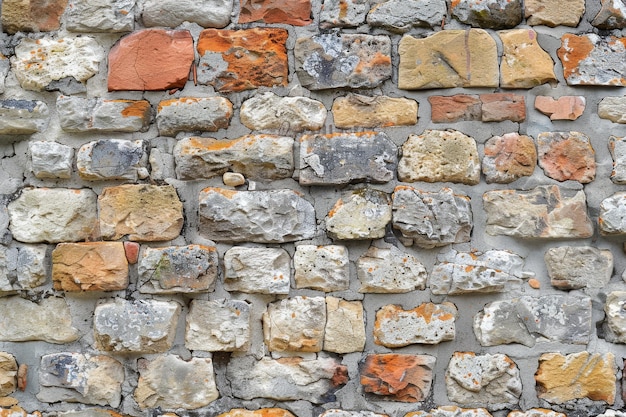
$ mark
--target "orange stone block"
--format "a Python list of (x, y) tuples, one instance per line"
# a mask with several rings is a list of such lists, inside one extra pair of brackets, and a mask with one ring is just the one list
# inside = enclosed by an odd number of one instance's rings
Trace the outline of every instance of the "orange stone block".
[(429, 395), (433, 376), (432, 372), (435, 362), (435, 358), (427, 355), (382, 354), (372, 354), (367, 356), (361, 370), (360, 382), (365, 391), (385, 397), (390, 400), (404, 402), (417, 402), (422, 401)]
[(267, 23), (279, 23), (297, 26), (304, 26), (311, 23), (311, 5), (310, 0), (292, 0), (288, 1), (280, 0), (240, 0), (241, 9), (239, 17), (239, 24), (260, 21)]
[(626, 46), (626, 37), (619, 38), (613, 37), (601, 37), (595, 34), (576, 35), (572, 34), (564, 34), (561, 39), (561, 47), (557, 50), (557, 54), (563, 66), (563, 74), (568, 85), (587, 85), (626, 86), (626, 60), (624, 60), (624, 50)]

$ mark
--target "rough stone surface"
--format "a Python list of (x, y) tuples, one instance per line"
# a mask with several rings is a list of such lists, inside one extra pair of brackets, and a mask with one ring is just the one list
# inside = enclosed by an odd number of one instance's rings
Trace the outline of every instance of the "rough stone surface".
[(447, 12), (446, 2), (443, 0), (430, 1), (426, 0), (417, 0), (408, 2), (401, 0), (390, 0), (375, 5), (370, 11), (367, 16), (367, 23), (373, 27), (382, 27), (395, 32), (405, 33), (414, 27), (419, 27), (432, 28), (441, 25), (442, 20), (445, 19)]
[(403, 252), (394, 246), (387, 248), (371, 247), (356, 262), (357, 274), (360, 284), (359, 293), (404, 293), (416, 290), (425, 290), (428, 276), (426, 269), (420, 261), (409, 253)]
[(537, 41), (537, 33), (531, 29), (515, 29), (511, 30), (497, 32), (503, 44), (503, 54), (500, 67), (500, 84), (502, 88), (531, 88), (548, 82), (555, 84), (557, 80), (554, 71), (554, 62), (548, 53), (541, 47)]
[(540, 408), (532, 408), (525, 411), (517, 410), (511, 411), (506, 417), (567, 417), (567, 414), (561, 413), (551, 410)]
[(461, 405), (474, 407), (481, 406), (493, 411), (511, 407), (517, 405), (520, 399), (522, 391), (522, 383), (519, 370), (514, 362), (507, 356), (503, 354), (491, 354), (477, 355), (473, 352), (455, 352), (452, 357), (448, 366), (445, 377), (448, 398), (452, 401)]
[(323, 346), (324, 330), (326, 322), (326, 305), (324, 297), (311, 297), (297, 296), (269, 304), (267, 311), (263, 315), (263, 329), (265, 342), (270, 351), (280, 352), (284, 351), (301, 352), (320, 352)]
[(353, 352), (359, 352), (363, 351), (366, 341), (366, 336), (363, 305), (360, 301), (348, 301), (334, 297), (326, 297), (326, 313), (327, 317), (324, 335), (324, 342), (323, 347), (324, 351), (332, 352), (342, 354)]
[(36, 0), (7, 0), (2, 2), (1, 13), (1, 19), (3, 31), (13, 34), (17, 32), (47, 32), (59, 29), (60, 25), (60, 20), (68, 2), (67, 0), (38, 1)]
[(147, 0), (143, 2), (142, 15), (142, 21), (146, 27), (156, 27), (160, 26), (171, 27), (176, 27), (185, 22), (189, 22), (196, 23), (203, 27), (210, 27), (221, 28), (227, 26), (230, 22), (230, 17), (233, 6), (233, 0), (207, 0), (199, 3), (193, 0)]
[(626, 124), (626, 96), (619, 97), (613, 97), (609, 96), (601, 99), (598, 105), (598, 113), (599, 117), (603, 119), (607, 119), (615, 123)]
[(595, 152), (591, 145), (591, 141), (589, 137), (582, 133), (576, 132), (540, 132), (537, 138), (537, 148), (539, 164), (547, 176), (558, 181), (574, 180), (583, 183), (588, 183), (594, 180), (596, 171)]
[(403, 244), (410, 246), (414, 244), (422, 248), (430, 248), (444, 246), (453, 243), (469, 242), (473, 225), (472, 213), (470, 205), (470, 200), (467, 196), (455, 194), (450, 188), (443, 188), (437, 192), (428, 192), (405, 186), (397, 186), (394, 191), (393, 198), (393, 228), (401, 233)]
[(135, 16), (134, 9), (136, 0), (69, 0), (66, 14), (66, 28), (71, 31), (76, 32), (128, 32), (134, 30), (134, 20)]
[(276, 23), (287, 24), (297, 26), (304, 26), (312, 23), (311, 14), (311, 4), (310, 0), (297, 0), (286, 2), (279, 0), (240, 0), (240, 5), (239, 24), (254, 22), (258, 21), (269, 24)]
[(626, 236), (626, 192), (619, 191), (601, 201), (598, 221), (600, 234), (607, 236)]
[(551, 27), (555, 27), (560, 25), (567, 26), (576, 27), (581, 19), (585, 9), (585, 0), (580, 0), (525, 0), (525, 17), (528, 25), (545, 25)]
[(597, 14), (592, 21), (592, 25), (600, 29), (621, 29), (626, 27), (626, 4), (620, 0), (601, 0), (601, 9)]
[(159, 102), (156, 119), (159, 134), (163, 136), (175, 136), (180, 132), (193, 132), (197, 131), (208, 132), (212, 132), (227, 128), (233, 113), (232, 103), (227, 98), (221, 97), (208, 97), (204, 98), (188, 97), (166, 100)]
[(310, 245), (298, 245), (294, 254), (293, 260), (295, 275), (294, 274), (296, 288), (309, 288), (329, 292), (347, 290), (349, 286), (350, 277), (348, 252), (346, 246), (334, 245), (326, 245), (322, 246)]
[(545, 254), (544, 258), (551, 283), (554, 287), (561, 289), (569, 290), (585, 288), (602, 288), (609, 283), (613, 272), (613, 256), (611, 250), (603, 250), (588, 246), (562, 246), (548, 249)]
[(380, 35), (327, 33), (309, 37), (302, 37), (297, 39), (294, 51), (298, 77), (302, 86), (314, 90), (345, 87), (354, 88), (374, 88), (390, 77), (392, 73), (391, 50), (391, 43), (389, 37)]
[(295, 417), (292, 413), (286, 410), (279, 408), (263, 408), (258, 410), (238, 409), (232, 409), (225, 413), (220, 414), (218, 417)]
[(240, 121), (251, 130), (266, 131), (298, 132), (309, 130), (320, 130), (324, 125), (326, 119), (327, 111), (322, 102), (301, 96), (293, 97), (281, 97), (271, 92), (266, 92), (254, 96), (242, 103), (240, 110)]
[(324, 0), (320, 16), (320, 28), (327, 29), (337, 27), (353, 27), (361, 25), (365, 22), (366, 16), (370, 9), (370, 5), (368, 0)]
[(37, 101), (13, 99), (0, 100), (0, 134), (7, 135), (27, 135), (43, 131), (47, 128), (49, 120), (49, 110), (47, 104), (41, 101)]
[(148, 171), (147, 166), (148, 158), (145, 148), (144, 142), (140, 140), (134, 141), (115, 139), (109, 139), (90, 142), (80, 147), (76, 155), (76, 163), (79, 176), (83, 179), (91, 181), (108, 180), (124, 180), (137, 181), (137, 179), (143, 179), (148, 177)]
[(48, 141), (29, 141), (30, 168), (35, 176), (40, 179), (71, 178), (73, 165), (72, 164), (74, 152), (71, 147), (56, 142)]
[(413, 125), (417, 123), (418, 117), (418, 104), (415, 100), (403, 98), (395, 98), (381, 95), (371, 96), (350, 93), (346, 96), (335, 99), (332, 108), (334, 125), (339, 128), (349, 129), (358, 127), (367, 128), (378, 128), (383, 127)]
[(486, 192), (483, 196), (483, 206), (487, 216), (486, 232), (491, 235), (504, 235), (523, 238), (538, 238), (547, 239), (570, 238), (584, 238), (591, 237), (593, 233), (593, 226), (587, 212), (586, 196), (582, 190), (571, 190), (553, 185), (549, 186), (540, 186), (527, 191), (509, 190), (495, 190)]
[(526, 106), (524, 96), (510, 93), (494, 93), (490, 94), (480, 94), (482, 114), (480, 119), (484, 122), (499, 122), (507, 120), (514, 122), (523, 122), (526, 118)]
[(349, 192), (339, 199), (328, 213), (325, 220), (327, 235), (333, 239), (340, 240), (352, 240), (375, 239), (384, 237), (386, 228), (392, 217), (391, 201), (386, 193), (376, 190), (365, 188)]
[(46, 245), (13, 245), (9, 246), (0, 246), (0, 295), (12, 294), (19, 290), (30, 290), (45, 284), (47, 276), (47, 268)]
[(556, 51), (563, 65), (563, 75), (568, 85), (592, 85), (615, 86), (626, 86), (626, 61), (622, 60), (626, 49), (626, 38), (603, 37), (593, 34), (576, 35), (572, 34), (564, 34), (561, 38), (561, 47)]
[[(405, 414), (405, 417), (491, 417), (492, 415), (484, 408), (463, 408), (456, 406), (441, 406), (429, 411), (423, 411), (423, 410), (412, 412)], [(556, 416), (549, 416), (552, 417), (558, 417)], [(564, 416), (557, 416), (560, 417), (566, 417)], [(532, 417), (538, 417), (537, 415)]]
[(451, 15), (455, 18), (462, 22), (475, 27), (495, 29), (501, 29), (512, 28), (521, 23), (522, 17), (522, 2), (519, 0), (490, 0), (486, 1), (478, 0), (457, 0), (452, 3)]
[(380, 414), (365, 410), (357, 410), (353, 411), (345, 410), (334, 409), (330, 409), (322, 413), (319, 417), (389, 417), (385, 414)]
[(365, 392), (373, 393), (381, 399), (412, 403), (425, 401), (430, 393), (433, 376), (433, 369), (437, 358), (427, 355), (385, 354), (369, 354), (365, 359), (361, 367), (360, 381)]
[(460, 94), (449, 96), (429, 96), (428, 100), (431, 106), (431, 120), (435, 123), (448, 123), (462, 121), (477, 121), (481, 119), (482, 107), (478, 95)]
[(56, 106), (62, 129), (67, 132), (135, 132), (148, 130), (151, 115), (150, 104), (147, 100), (110, 100), (99, 98), (86, 98), (62, 95), (57, 98)]
[[(585, 96), (562, 96), (557, 99), (547, 96), (536, 96), (534, 105), (535, 109), (550, 117), (551, 120), (576, 120), (582, 115), (585, 109), (586, 101)], [(598, 111), (600, 114), (600, 106)]]
[(607, 295), (604, 307), (604, 311), (606, 315), (605, 320), (605, 336), (606, 340), (615, 343), (626, 343), (626, 314), (624, 306), (626, 305), (626, 292), (622, 291), (612, 291)]
[(190, 310), (186, 317), (185, 346), (189, 350), (214, 351), (246, 351), (249, 347), (251, 335), (250, 320), (250, 307), (245, 301), (220, 299), (221, 300), (191, 300)]
[(17, 380), (18, 366), (14, 356), (6, 352), (0, 352), (0, 397), (4, 397), (13, 393), (17, 388)]
[(282, 248), (233, 247), (225, 252), (223, 259), (224, 265), (224, 286), (226, 290), (248, 293), (281, 294), (288, 294), (290, 289), (291, 270), (290, 266), (291, 260), (288, 253)]
[(494, 136), (486, 141), (484, 147), (484, 156), (482, 162), (482, 171), (485, 177), (486, 183), (510, 183), (520, 178), (533, 175), (537, 162), (537, 153), (534, 140), (528, 136), (515, 133), (508, 133), (501, 136)]

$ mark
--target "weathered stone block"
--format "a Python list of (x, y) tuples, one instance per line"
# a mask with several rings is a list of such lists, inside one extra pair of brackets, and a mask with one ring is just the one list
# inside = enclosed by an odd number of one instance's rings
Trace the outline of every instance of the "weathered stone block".
[(225, 413), (220, 414), (218, 417), (295, 417), (292, 413), (286, 410), (279, 408), (263, 408), (256, 410), (251, 410), (239, 408), (240, 409), (232, 409)]
[(68, 30), (74, 32), (131, 32), (134, 28), (135, 15), (134, 11), (136, 0), (69, 0), (67, 9), (65, 26)]
[(379, 248), (371, 245), (366, 253), (359, 257), (356, 264), (358, 278), (361, 284), (359, 292), (364, 293), (404, 293), (416, 290), (425, 290), (428, 273), (422, 263), (412, 255), (401, 251), (393, 245), (388, 248)]
[(295, 272), (295, 280), (296, 288), (309, 288), (327, 292), (347, 290), (349, 286), (349, 281), (350, 280), (348, 251), (345, 246), (335, 245), (326, 245), (322, 246), (310, 245), (297, 245), (293, 261)]
[(360, 381), (364, 391), (377, 395), (379, 399), (412, 403), (425, 401), (429, 396), (433, 378), (433, 369), (437, 358), (427, 355), (385, 354), (370, 354), (365, 359), (360, 371)]
[(320, 130), (324, 125), (326, 119), (327, 111), (323, 104), (319, 101), (300, 96), (290, 97), (281, 97), (271, 92), (266, 92), (254, 96), (242, 103), (240, 110), (240, 121), (251, 130), (268, 131), (297, 132), (308, 130)]
[(279, 23), (297, 26), (304, 26), (312, 23), (311, 14), (311, 0), (295, 0), (287, 2), (280, 0), (240, 0), (240, 5), (239, 24), (254, 22), (261, 22), (270, 24), (275, 23)]
[(452, 16), (461, 22), (476, 27), (494, 29), (499, 29), (512, 28), (518, 25), (522, 20), (522, 2), (519, 0), (491, 0), (485, 1), (463, 0), (452, 2), (452, 7), (451, 12)]
[(600, 29), (610, 30), (611, 29), (621, 29), (626, 27), (626, 6), (622, 1), (616, 0), (601, 0), (601, 9), (594, 18), (592, 22), (592, 25)]
[(228, 128), (233, 111), (232, 104), (226, 97), (207, 97), (203, 98), (189, 97), (183, 97), (183, 98), (171, 99), (160, 101), (157, 108), (156, 121), (160, 135), (175, 137), (178, 132), (192, 132), (196, 131), (209, 132), (214, 132), (219, 130)]
[(250, 320), (250, 307), (245, 301), (221, 299), (223, 300), (192, 300), (190, 304), (190, 310), (186, 318), (185, 347), (190, 350), (213, 351), (246, 351), (249, 347), (251, 335)]
[(454, 304), (447, 302), (442, 304), (424, 303), (413, 309), (405, 310), (400, 305), (386, 305), (376, 312), (376, 320), (374, 324), (374, 343), (391, 348), (403, 347), (413, 344), (436, 344), (446, 341), (455, 340), (455, 322), (458, 310)]
[(613, 271), (613, 256), (610, 250), (601, 250), (593, 247), (585, 246), (563, 246), (548, 249), (544, 256), (549, 278), (550, 277), (552, 286), (560, 289), (569, 290), (585, 288), (594, 288), (598, 289), (603, 287), (610, 281)]
[(508, 120), (514, 122), (523, 122), (526, 118), (526, 109), (524, 96), (510, 93), (493, 93), (489, 94), (482, 94), (479, 96), (481, 103), (481, 120), (484, 122), (498, 122)]
[(108, 180), (124, 180), (137, 181), (137, 179), (144, 179), (148, 177), (148, 171), (147, 167), (148, 157), (145, 148), (144, 142), (140, 140), (135, 141), (116, 139), (107, 139), (89, 142), (81, 146), (76, 155), (76, 164), (79, 176), (83, 179), (91, 181)]
[(511, 30), (497, 32), (503, 44), (503, 54), (500, 67), (500, 84), (502, 88), (531, 88), (546, 83), (556, 83), (557, 81), (554, 71), (554, 62), (548, 53), (541, 47), (537, 41), (537, 34), (534, 30), (528, 29), (515, 29)]
[(395, 126), (413, 125), (417, 123), (418, 115), (418, 104), (415, 100), (378, 95), (374, 96), (367, 96), (349, 93), (347, 96), (335, 99), (332, 108), (334, 125), (339, 128), (347, 129), (360, 127), (367, 128), (375, 128)]
[(389, 196), (381, 191), (366, 188), (353, 191), (345, 195), (337, 201), (326, 217), (325, 221), (327, 234), (333, 239), (342, 240), (376, 239), (384, 237), (387, 224), (391, 221), (392, 210)]
[(19, 32), (47, 32), (59, 29), (60, 25), (60, 19), (65, 9), (68, 2), (67, 0), (54, 0), (45, 2), (34, 0), (7, 0), (2, 2), (1, 13), (0, 12), (3, 31), (12, 34)]
[(108, 100), (100, 98), (86, 98), (70, 96), (58, 96), (56, 105), (60, 123), (63, 130), (69, 132), (135, 132), (148, 130), (150, 122), (151, 112), (150, 103), (146, 100)]
[(42, 417), (42, 413), (38, 411), (34, 411), (33, 413), (29, 413), (25, 410), (17, 405), (13, 405), (10, 409), (0, 408), (0, 416), (5, 417)]
[(442, 0), (431, 1), (425, 0), (420, 0), (408, 2), (401, 0), (390, 0), (374, 5), (367, 16), (367, 23), (373, 27), (382, 27), (395, 32), (404, 33), (415, 27), (419, 27), (432, 28), (440, 25), (445, 18), (447, 13), (446, 1)]
[(320, 27), (324, 29), (328, 29), (336, 27), (353, 27), (361, 25), (365, 22), (366, 16), (370, 9), (370, 5), (368, 0), (324, 0), (320, 16)]
[(604, 327), (606, 340), (613, 343), (626, 343), (626, 292), (622, 291), (612, 291), (607, 295), (604, 307), (605, 317)]
[(514, 133), (508, 133), (501, 136), (495, 136), (487, 140), (484, 146), (484, 157), (482, 161), (482, 171), (485, 176), (486, 183), (509, 183), (525, 176), (531, 176), (535, 169), (537, 162), (537, 152), (535, 147), (535, 143), (531, 137)]
[(567, 414), (557, 412), (552, 410), (540, 408), (532, 408), (525, 411), (517, 410), (512, 411), (507, 414), (507, 417), (567, 417)]
[(146, 0), (143, 4), (141, 15), (143, 23), (147, 27), (175, 27), (180, 25), (185, 22), (196, 23), (205, 28), (209, 27), (220, 28), (227, 26), (230, 22), (230, 17), (233, 7), (233, 0), (207, 0), (199, 2), (192, 0)]
[[(551, 120), (576, 120), (582, 115), (585, 109), (586, 101), (585, 96), (562, 96), (557, 99), (547, 96), (536, 96), (534, 105), (535, 109), (550, 117)], [(601, 118), (600, 111), (602, 102), (609, 97), (605, 97), (599, 104), (598, 112)]]
[(584, 0), (568, 0), (564, 1), (550, 0), (525, 0), (525, 16), (528, 25), (545, 25), (551, 27), (555, 27), (560, 25), (567, 26), (576, 27), (581, 19), (585, 11), (585, 4)]
[(389, 417), (385, 414), (381, 414), (375, 413), (371, 411), (361, 410), (353, 410), (355, 411), (336, 409), (329, 409), (318, 416), (321, 417)]
[(46, 245), (12, 245), (10, 246), (0, 246), (0, 296), (14, 293), (19, 290), (30, 290), (45, 284), (47, 276)]
[(600, 205), (600, 211), (598, 220), (600, 233), (606, 236), (626, 236), (626, 192), (620, 192), (615, 193), (611, 196), (604, 199)]
[(577, 132), (543, 132), (538, 135), (537, 140), (538, 156), (539, 164), (542, 168), (547, 176), (558, 181), (574, 180), (584, 183), (589, 183), (595, 179), (596, 164), (595, 159), (595, 152), (592, 147), (589, 137), (584, 134)]
[(10, 395), (17, 389), (17, 381), (18, 365), (13, 355), (7, 352), (0, 352), (0, 396), (3, 397)]
[(49, 112), (48, 107), (43, 101), (38, 101), (10, 99), (0, 100), (0, 134), (7, 135), (26, 135), (44, 131), (47, 127), (49, 122)]
[(623, 60), (626, 38), (602, 37), (592, 33), (583, 35), (565, 34), (561, 37), (561, 47), (557, 50), (557, 54), (563, 65), (563, 75), (568, 85), (583, 85), (626, 86), (626, 61)]
[[(404, 417), (491, 417), (492, 415), (484, 408), (461, 408), (457, 406), (441, 406), (429, 411), (416, 411), (407, 413)], [(558, 417), (556, 416), (549, 416), (552, 417)], [(564, 416), (557, 416), (560, 417), (566, 417)], [(532, 417), (538, 417), (537, 415)]]
[(429, 96), (428, 100), (431, 106), (431, 119), (433, 123), (449, 123), (461, 121), (480, 121), (482, 112), (480, 99), (477, 95), (461, 94), (450, 96)]
[(626, 124), (626, 96), (618, 97), (606, 97), (602, 98), (598, 105), (598, 115), (600, 118), (607, 119), (615, 123)]
[(268, 304), (268, 310), (263, 314), (263, 329), (265, 342), (269, 350), (279, 352), (285, 351), (296, 352), (318, 352), (322, 350), (326, 320), (326, 305), (324, 297), (310, 297), (298, 296)]
[(326, 313), (327, 317), (324, 335), (324, 342), (323, 349), (325, 351), (343, 354), (346, 353), (363, 351), (366, 340), (365, 326), (363, 304), (359, 301), (347, 301), (339, 298), (331, 297), (326, 297)]
[(291, 269), (290, 265), (291, 261), (289, 254), (282, 248), (233, 247), (226, 251), (223, 258), (224, 266), (224, 288), (228, 291), (236, 291), (248, 293), (279, 294), (288, 294), (290, 289)]

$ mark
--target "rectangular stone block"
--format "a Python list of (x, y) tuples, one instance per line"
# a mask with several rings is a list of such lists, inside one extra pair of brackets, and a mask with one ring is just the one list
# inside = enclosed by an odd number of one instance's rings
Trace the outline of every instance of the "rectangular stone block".
[(385, 236), (387, 226), (391, 220), (392, 211), (390, 198), (386, 192), (368, 188), (350, 191), (338, 199), (325, 218), (326, 233), (333, 240), (360, 240), (381, 238)]
[(297, 296), (292, 298), (270, 303), (267, 310), (263, 315), (263, 329), (265, 342), (269, 350), (279, 352), (285, 351), (290, 352), (318, 352), (322, 350), (326, 320), (326, 305), (324, 297), (311, 297)]
[(623, 58), (626, 38), (602, 37), (594, 33), (578, 35), (567, 33), (561, 37), (561, 47), (556, 51), (563, 66), (563, 75), (568, 85), (593, 85), (626, 87), (626, 62)]
[(90, 181), (107, 180), (129, 180), (134, 182), (140, 179), (144, 179), (148, 177), (148, 171), (147, 167), (148, 157), (144, 141), (139, 140), (135, 141), (116, 139), (107, 139), (90, 142), (81, 146), (76, 155), (76, 166), (79, 175), (82, 179)]
[(366, 341), (366, 337), (363, 305), (361, 301), (348, 301), (334, 297), (326, 297), (326, 324), (324, 332), (324, 343), (323, 347), (324, 351), (339, 353), (346, 353), (363, 351)]
[(374, 394), (379, 399), (411, 403), (421, 402), (427, 399), (431, 390), (433, 379), (433, 371), (436, 359), (434, 356), (426, 355), (392, 354), (368, 354), (361, 365), (360, 374), (360, 382), (365, 392)]
[(86, 98), (62, 95), (57, 98), (56, 105), (62, 129), (68, 132), (134, 132), (145, 131), (149, 128), (151, 113), (150, 103), (146, 100), (108, 100), (100, 98)]
[(71, 178), (73, 170), (74, 149), (70, 147), (53, 141), (29, 141), (28, 148), (30, 159), (30, 167), (36, 178), (43, 179), (52, 179), (61, 178), (66, 179)]
[(357, 261), (356, 265), (358, 278), (361, 284), (358, 292), (365, 293), (405, 293), (416, 290), (425, 290), (428, 274), (422, 263), (414, 256), (400, 250), (394, 246), (387, 248), (382, 248), (371, 246)]
[(293, 261), (295, 273), (295, 280), (296, 288), (309, 288), (329, 292), (347, 290), (349, 286), (349, 277), (350, 279), (348, 251), (345, 246), (335, 245), (326, 245), (322, 246), (314, 245), (297, 245)]
[(280, 0), (240, 0), (240, 4), (241, 10), (239, 16), (239, 24), (254, 22), (261, 22), (270, 24), (275, 23), (279, 23), (297, 26), (304, 26), (311, 23), (311, 0), (294, 0), (287, 2)]
[(47, 128), (49, 121), (49, 112), (47, 104), (41, 101), (10, 99), (0, 100), (0, 134), (5, 135), (27, 135), (43, 131)]
[(245, 301), (221, 299), (223, 300), (191, 300), (190, 309), (186, 319), (185, 346), (189, 350), (214, 351), (245, 351), (249, 348), (251, 336), (251, 318), (250, 306)]
[(69, 31), (78, 32), (112, 32), (116, 33), (121, 32), (129, 32), (134, 29), (135, 11), (135, 0), (70, 0), (68, 3), (66, 18), (66, 27)]
[(143, 24), (147, 27), (176, 27), (185, 22), (195, 23), (205, 28), (221, 28), (226, 26), (230, 23), (234, 0), (205, 0), (201, 2), (191, 1), (169, 0), (147, 0), (142, 2), (141, 17)]
[(381, 95), (373, 96), (367, 96), (356, 94), (349, 94), (345, 97), (340, 97), (334, 100), (332, 108), (334, 125), (339, 128), (346, 129), (362, 127), (363, 128), (375, 128), (395, 126), (413, 125), (417, 123), (418, 117), (418, 103), (414, 100), (403, 98), (395, 98)]
[(228, 128), (233, 111), (231, 102), (226, 97), (207, 97), (203, 98), (189, 97), (173, 99), (160, 101), (157, 108), (156, 122), (160, 135), (175, 137), (178, 132), (193, 132), (197, 131), (210, 132), (214, 132), (223, 129)]
[(46, 283), (48, 268), (47, 258), (46, 253), (47, 249), (47, 245), (21, 245), (13, 244), (9, 246), (0, 246), (0, 296), (14, 293), (20, 290), (31, 290), (43, 285)]
[(247, 293), (274, 294), (288, 294), (290, 290), (291, 270), (291, 259), (287, 251), (281, 248), (271, 248), (241, 247), (235, 246), (226, 251), (223, 258), (224, 266), (224, 288), (228, 291), (235, 291)]
[(268, 131), (297, 132), (308, 130), (320, 130), (326, 121), (327, 111), (323, 103), (306, 97), (298, 96), (281, 97), (271, 92), (265, 92), (254, 96), (242, 103), (240, 110), (240, 121), (251, 130)]

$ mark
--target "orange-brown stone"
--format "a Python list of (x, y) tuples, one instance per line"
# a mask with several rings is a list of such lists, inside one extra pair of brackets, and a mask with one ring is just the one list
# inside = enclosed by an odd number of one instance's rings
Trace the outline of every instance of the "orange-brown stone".
[(431, 118), (434, 123), (445, 123), (461, 121), (476, 121), (481, 119), (481, 103), (477, 95), (458, 94), (451, 96), (430, 96), (428, 100), (431, 106)]
[(596, 168), (595, 153), (591, 145), (591, 141), (586, 135), (576, 132), (543, 132), (538, 135), (537, 140), (538, 156), (539, 164), (544, 171), (546, 175), (558, 181), (574, 180), (583, 183), (589, 183), (595, 178)]
[(232, 409), (225, 413), (220, 414), (216, 417), (295, 417), (292, 413), (286, 410), (278, 408), (263, 408), (258, 410), (236, 409)]
[(240, 0), (241, 9), (239, 17), (239, 24), (260, 21), (267, 23), (279, 23), (297, 26), (303, 26), (311, 23), (311, 5), (310, 0), (292, 0), (288, 1), (280, 0)]
[(383, 396), (390, 400), (404, 402), (416, 402), (423, 401), (428, 395), (430, 391), (433, 377), (432, 371), (435, 363), (435, 358), (427, 355), (383, 354), (372, 354), (367, 356), (361, 370), (360, 382), (365, 391)]
[(125, 241), (124, 243), (123, 241), (126, 258), (129, 264), (136, 264), (138, 261), (139, 252), (140, 246), (139, 244), (135, 242)]
[(537, 160), (537, 154), (534, 142), (531, 137), (514, 133), (508, 133), (502, 136), (495, 136), (491, 138), (485, 143), (482, 170), (486, 178), (486, 183), (509, 183), (521, 177), (532, 175), (536, 166)]
[(557, 99), (547, 96), (537, 96), (535, 99), (535, 109), (550, 117), (551, 120), (575, 120), (583, 114), (585, 107), (586, 101), (584, 96), (562, 96)]
[(624, 50), (626, 46), (626, 37), (619, 38), (613, 37), (601, 37), (595, 34), (576, 35), (572, 34), (564, 34), (561, 38), (561, 47), (557, 50), (557, 54), (563, 66), (563, 75), (568, 85), (591, 85), (626, 86), (626, 60), (624, 60)]
[(10, 34), (13, 34), (19, 31), (26, 32), (45, 32), (57, 30), (60, 26), (60, 19), (67, 5), (68, 0), (2, 0), (1, 12), (2, 30)]
[(490, 94), (480, 94), (481, 108), (481, 120), (484, 122), (497, 122), (507, 120), (515, 122), (521, 122), (525, 120), (526, 116), (526, 109), (524, 96), (510, 93), (494, 93)]

